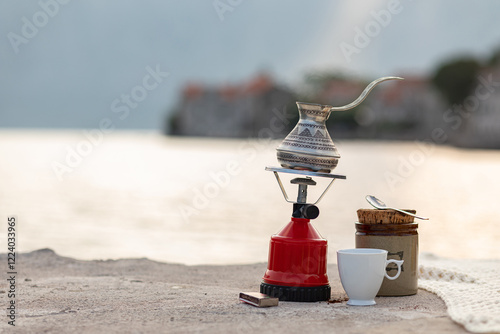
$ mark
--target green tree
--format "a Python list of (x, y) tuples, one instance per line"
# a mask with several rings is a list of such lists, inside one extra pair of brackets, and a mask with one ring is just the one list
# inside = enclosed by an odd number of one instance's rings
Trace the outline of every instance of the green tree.
[(444, 64), (438, 68), (432, 80), (433, 83), (451, 105), (456, 104), (461, 104), (465, 98), (469, 95), (476, 83), (477, 74), (481, 66), (478, 61), (472, 58), (464, 58), (460, 59), (454, 60)]
[(496, 65), (500, 64), (500, 47), (493, 52), (488, 62), (488, 65), (491, 66), (498, 66)]

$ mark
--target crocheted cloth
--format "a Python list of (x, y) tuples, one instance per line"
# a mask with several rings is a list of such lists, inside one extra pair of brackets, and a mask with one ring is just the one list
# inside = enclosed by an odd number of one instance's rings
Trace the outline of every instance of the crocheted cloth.
[(419, 287), (434, 293), (443, 299), (447, 306), (449, 316), (456, 322), (462, 325), (469, 331), (479, 333), (500, 333), (500, 260), (445, 259), (424, 253), (419, 260)]

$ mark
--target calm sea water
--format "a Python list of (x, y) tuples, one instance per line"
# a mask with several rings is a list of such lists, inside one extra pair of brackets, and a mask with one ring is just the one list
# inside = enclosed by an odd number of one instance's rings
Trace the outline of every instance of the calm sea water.
[[(277, 141), (251, 140), (230, 140), (199, 138), (174, 138), (146, 132), (116, 132), (102, 136), (86, 136), (83, 131), (5, 131), (0, 131), (0, 211), (5, 222), (0, 225), (0, 235), (5, 239), (7, 215), (17, 215), (19, 223), (18, 243), (22, 252), (48, 247), (62, 255), (83, 259), (100, 259), (134, 257), (147, 257), (158, 261), (192, 264), (221, 264), (265, 262), (267, 258), (269, 237), (289, 221), (292, 206), (285, 202), (272, 173), (264, 171), (264, 166), (277, 166), (275, 155)], [(329, 256), (333, 259), (336, 249), (354, 247), (354, 225), (357, 209), (370, 207), (363, 197), (372, 193), (392, 206), (417, 210), (418, 214), (432, 218), (419, 224), (420, 250), (454, 258), (500, 258), (500, 235), (498, 214), (500, 183), (500, 155), (498, 151), (466, 150), (407, 142), (336, 141), (342, 157), (335, 173), (347, 175), (347, 180), (337, 180), (319, 205), (321, 213), (313, 224), (329, 242)], [(319, 183), (310, 193), (311, 199), (323, 185)], [(289, 185), (290, 196), (295, 197), (295, 188)]]

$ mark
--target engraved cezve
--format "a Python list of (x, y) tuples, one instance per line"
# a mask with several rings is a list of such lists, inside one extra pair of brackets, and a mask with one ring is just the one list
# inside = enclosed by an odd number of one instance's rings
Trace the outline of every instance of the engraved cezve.
[(329, 116), (330, 112), (329, 107), (316, 104), (310, 104), (297, 102), (300, 115), (300, 119), (298, 123), (292, 131), (283, 141), (277, 149), (277, 157), (280, 164), (285, 168), (298, 169), (306, 169), (318, 172), (329, 172), (336, 167), (340, 156), (327, 130), (325, 123)]
[(372, 89), (379, 83), (388, 80), (402, 80), (402, 78), (396, 77), (385, 77), (376, 80), (370, 83), (356, 100), (349, 104), (341, 107), (333, 107), (328, 105), (324, 105), (311, 103), (297, 102), (300, 118), (298, 123), (290, 133), (277, 148), (277, 158), (282, 167), (292, 169), (297, 169), (328, 173), (337, 166), (340, 156), (330, 136), (326, 127), (326, 122), (332, 111), (339, 111), (348, 110), (355, 107), (361, 103)]

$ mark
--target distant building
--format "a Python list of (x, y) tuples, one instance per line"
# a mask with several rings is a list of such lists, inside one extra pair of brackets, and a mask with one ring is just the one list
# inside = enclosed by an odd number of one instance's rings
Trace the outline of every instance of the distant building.
[[(286, 89), (277, 86), (269, 76), (262, 73), (248, 82), (237, 85), (229, 85), (218, 87), (210, 87), (199, 84), (187, 84), (183, 90), (180, 103), (174, 113), (170, 126), (169, 134), (192, 136), (237, 137), (257, 137), (262, 129), (267, 129), (264, 136), (269, 137), (282, 137), (287, 134), (297, 121), (291, 121), (298, 113), (295, 106), (295, 98), (293, 93)], [(283, 116), (284, 112), (287, 116)]]
[(438, 92), (430, 82), (428, 78), (411, 76), (403, 76), (405, 81), (398, 81), (382, 83), (373, 90), (364, 107), (360, 110), (357, 118), (364, 127), (377, 129), (379, 138), (389, 137), (397, 139), (417, 139), (422, 140), (431, 138), (431, 134), (434, 129), (442, 125), (445, 105), (441, 97)]
[(350, 103), (356, 99), (366, 87), (366, 86), (363, 82), (359, 81), (344, 79), (333, 79), (325, 82), (320, 90), (316, 94), (316, 100), (319, 103), (335, 106), (339, 106), (344, 105)]

